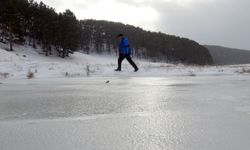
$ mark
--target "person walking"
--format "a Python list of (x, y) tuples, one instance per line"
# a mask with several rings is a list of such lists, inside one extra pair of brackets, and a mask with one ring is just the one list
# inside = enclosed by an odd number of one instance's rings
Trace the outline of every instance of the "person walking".
[(124, 37), (124, 35), (123, 34), (119, 34), (118, 36), (117, 34), (117, 39), (119, 43), (119, 53), (118, 64), (118, 68), (114, 70), (117, 71), (121, 71), (121, 66), (122, 62), (124, 59), (125, 57), (129, 63), (133, 66), (134, 70), (134, 72), (137, 72), (139, 69), (138, 68), (131, 58), (131, 49), (129, 43), (128, 38)]

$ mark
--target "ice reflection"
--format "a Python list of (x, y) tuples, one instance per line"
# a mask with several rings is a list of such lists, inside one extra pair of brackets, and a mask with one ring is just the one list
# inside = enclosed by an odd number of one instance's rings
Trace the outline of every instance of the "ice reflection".
[[(202, 149), (206, 150), (217, 149), (249, 149), (250, 129), (249, 125), (250, 121), (248, 109), (250, 105), (249, 98), (250, 88), (249, 90), (250, 81), (249, 77), (243, 76), (231, 77), (159, 78), (97, 78), (60, 80), (60, 79), (40, 81), (40, 80), (11, 81), (0, 86), (0, 136), (1, 146), (12, 147), (8, 149), (24, 149), (28, 145), (40, 148), (47, 144), (49, 149), (53, 149), (56, 142), (59, 149), (100, 149), (115, 150), (119, 149), (130, 150), (134, 149), (153, 150), (169, 149), (184, 150)], [(24, 137), (36, 137), (33, 142), (23, 141)], [(8, 141), (10, 139), (21, 142), (14, 145)], [(51, 131), (57, 131), (56, 135), (51, 136)], [(107, 79), (111, 82), (108, 84), (104, 83)], [(21, 138), (16, 135), (22, 135)]]

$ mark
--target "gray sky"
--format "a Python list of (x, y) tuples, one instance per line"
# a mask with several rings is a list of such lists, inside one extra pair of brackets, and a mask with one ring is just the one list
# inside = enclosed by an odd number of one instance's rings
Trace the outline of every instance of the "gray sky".
[(169, 34), (190, 38), (202, 44), (212, 44), (237, 48), (250, 49), (250, 8), (250, 0), (41, 0), (45, 3), (55, 8), (59, 12), (61, 12), (68, 8), (74, 12), (78, 19), (97, 19), (115, 21), (142, 27), (147, 30), (156, 31), (160, 31)]

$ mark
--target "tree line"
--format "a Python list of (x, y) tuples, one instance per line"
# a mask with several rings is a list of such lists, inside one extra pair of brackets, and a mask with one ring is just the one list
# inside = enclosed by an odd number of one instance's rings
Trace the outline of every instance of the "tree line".
[(126, 35), (129, 39), (131, 45), (135, 56), (140, 58), (149, 59), (153, 61), (176, 62), (176, 63), (197, 64), (204, 65), (209, 64), (213, 64), (213, 61), (208, 49), (194, 41), (186, 38), (182, 38), (177, 36), (172, 35), (168, 35), (160, 32), (156, 32), (146, 31), (141, 28), (133, 26), (120, 23), (113, 22), (101, 20), (81, 20), (80, 23), (82, 28), (81, 35), (85, 36), (80, 43), (81, 43), (81, 49), (85, 50), (87, 53), (91, 50), (100, 53), (105, 52), (112, 53), (116, 52), (117, 48), (117, 44), (116, 37), (118, 33), (122, 33)]
[(212, 58), (208, 50), (194, 41), (188, 39), (162, 33), (146, 31), (141, 28), (114, 22), (93, 20), (77, 20), (77, 19), (73, 12), (68, 9), (62, 13), (57, 13), (54, 8), (48, 6), (42, 2), (39, 3), (33, 0), (0, 0), (0, 42), (7, 43), (10, 45), (10, 50), (13, 50), (13, 44), (28, 44), (34, 47), (41, 46), (46, 56), (51, 55), (52, 54), (52, 50), (57, 51), (60, 57), (64, 57), (77, 50), (82, 50), (87, 53), (95, 52), (96, 53), (116, 53), (117, 47), (116, 35), (120, 33), (124, 34), (129, 38), (134, 55), (140, 58), (149, 59), (153, 61), (180, 62), (190, 64), (197, 64), (204, 65), (213, 63)]
[(37, 47), (37, 45), (41, 46), (47, 56), (52, 53), (53, 49), (57, 50), (60, 56), (64, 57), (78, 48), (80, 35), (80, 26), (79, 22), (72, 11), (68, 10), (62, 13), (56, 13), (54, 9), (46, 5), (42, 2), (38, 3), (32, 0), (1, 0), (0, 9), (0, 22), (1, 36), (0, 40), (5, 43), (8, 42), (10, 45), (10, 50), (13, 50), (13, 43), (24, 44), (27, 42), (35, 48)]

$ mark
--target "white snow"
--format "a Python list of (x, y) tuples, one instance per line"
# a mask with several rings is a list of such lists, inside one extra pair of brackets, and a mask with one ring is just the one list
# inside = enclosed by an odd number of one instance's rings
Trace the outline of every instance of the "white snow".
[[(142, 60), (134, 59), (140, 68), (139, 72), (133, 72), (133, 68), (124, 60), (122, 72), (113, 72), (117, 65), (117, 57), (110, 55), (100, 55), (94, 54), (88, 55), (77, 52), (67, 58), (63, 59), (55, 55), (47, 57), (40, 53), (42, 49), (33, 49), (27, 46), (15, 46), (13, 52), (4, 50), (7, 46), (0, 43), (0, 150), (95, 150), (130, 150), (134, 149), (153, 150), (169, 149), (174, 150), (248, 150), (250, 146), (250, 125), (250, 90), (249, 65), (213, 66), (187, 66), (180, 64), (176, 65), (164, 63), (153, 63)], [(27, 80), (27, 72), (34, 72), (34, 80)]]
[(0, 78), (21, 79), (27, 78), (28, 72), (33, 72), (36, 79), (37, 78), (79, 77), (94, 76), (152, 76), (184, 76), (219, 75), (238, 75), (244, 68), (249, 71), (250, 65), (243, 65), (221, 66), (187, 66), (180, 64), (176, 65), (164, 63), (154, 63), (143, 60), (134, 59), (136, 63), (139, 67), (139, 72), (134, 73), (132, 66), (130, 66), (126, 60), (123, 61), (122, 68), (122, 72), (114, 72), (114, 70), (117, 66), (117, 56), (111, 55), (101, 55), (93, 54), (89, 55), (77, 52), (64, 59), (59, 57), (55, 55), (47, 57), (43, 54), (41, 54), (42, 49), (34, 49), (28, 46), (15, 46), (13, 52), (7, 51), (3, 49), (8, 46), (0, 43)]

